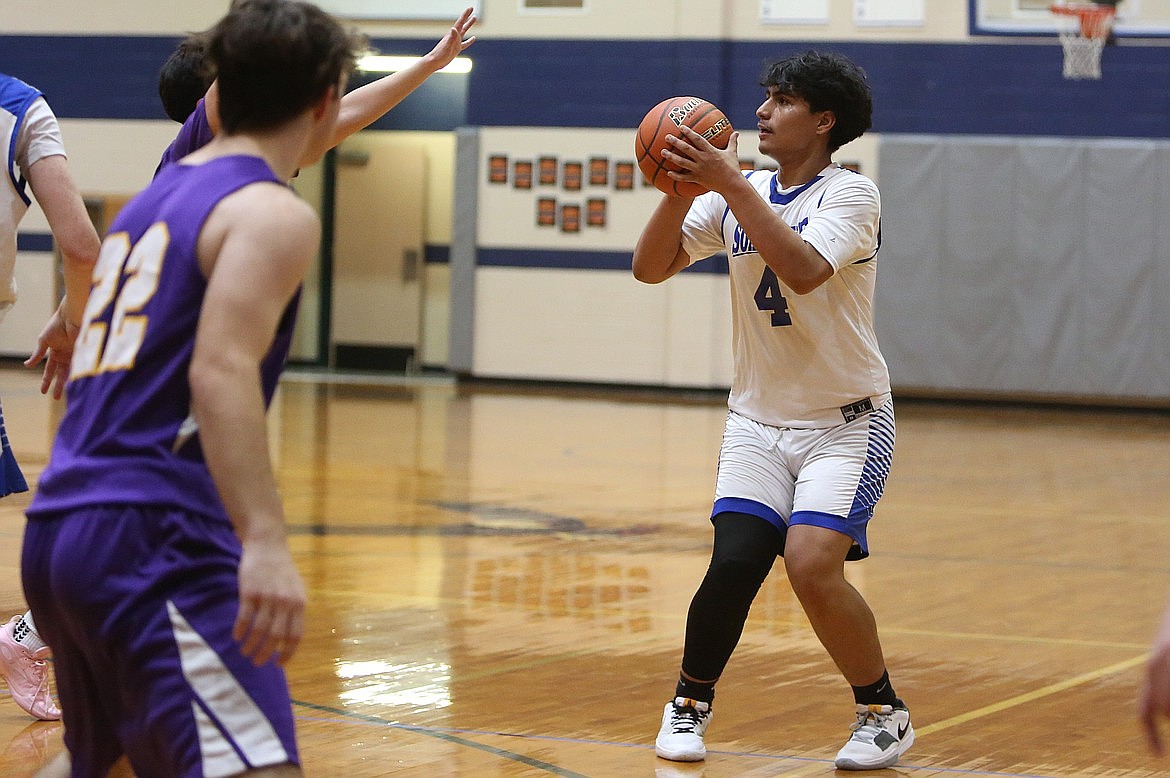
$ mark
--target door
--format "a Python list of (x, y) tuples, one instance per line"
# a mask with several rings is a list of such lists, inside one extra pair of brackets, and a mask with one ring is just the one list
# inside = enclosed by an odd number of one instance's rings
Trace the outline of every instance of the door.
[(365, 369), (410, 372), (417, 366), (421, 342), (422, 303), (423, 299), (426, 159), (424, 149), (387, 133), (367, 130), (349, 138), (337, 149), (334, 225), (330, 364), (339, 369)]

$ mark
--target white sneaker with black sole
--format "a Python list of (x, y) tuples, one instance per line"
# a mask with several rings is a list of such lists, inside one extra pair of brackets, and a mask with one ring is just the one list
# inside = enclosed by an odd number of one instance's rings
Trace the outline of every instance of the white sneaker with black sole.
[(661, 758), (673, 761), (687, 762), (700, 761), (705, 758), (706, 750), (703, 738), (712, 716), (710, 703), (697, 701), (681, 697), (677, 697), (665, 705), (661, 727), (655, 743), (656, 754)]
[(851, 726), (852, 736), (836, 755), (835, 768), (845, 770), (874, 770), (893, 767), (914, 742), (915, 737), (907, 708), (900, 701), (895, 705), (856, 705), (857, 721)]

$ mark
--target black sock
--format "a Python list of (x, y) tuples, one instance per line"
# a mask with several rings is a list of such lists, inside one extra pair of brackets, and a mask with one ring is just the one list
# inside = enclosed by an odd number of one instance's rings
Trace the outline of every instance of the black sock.
[(865, 686), (852, 686), (853, 692), (856, 703), (862, 705), (895, 705), (899, 702), (889, 678), (887, 670), (879, 680), (872, 684)]
[(675, 696), (694, 700), (700, 702), (712, 703), (714, 696), (715, 682), (698, 682), (687, 679), (680, 674), (676, 689)]

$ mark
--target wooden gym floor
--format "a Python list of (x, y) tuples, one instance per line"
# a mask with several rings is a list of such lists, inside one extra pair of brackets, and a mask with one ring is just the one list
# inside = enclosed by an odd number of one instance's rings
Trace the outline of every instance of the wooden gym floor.
[[(714, 460), (725, 414), (723, 397), (456, 384), (443, 379), (330, 384), (290, 375), (271, 410), (271, 434), (296, 554), (310, 594), (308, 637), (288, 668), (304, 764), (308, 776), (783, 776), (828, 774), (852, 718), (852, 697), (810, 630), (778, 564), (754, 605), (745, 633), (720, 686), (705, 764), (677, 765), (656, 759), (651, 745), (677, 672), (687, 604), (707, 565)], [(899, 402), (896, 464), (870, 533), (873, 557), (848, 569), (877, 615), (893, 681), (912, 711), (919, 740), (894, 772), (907, 776), (1170, 776), (1170, 762), (1146, 755), (1133, 704), (1154, 625), (1170, 592), (1170, 434), (1167, 413)], [(36, 377), (16, 368), (0, 369), (0, 389), (11, 440), (29, 476), (35, 477), (45, 462), (57, 408), (36, 393)], [(0, 776), (27, 776), (62, 748), (59, 723), (32, 722), (0, 689)], [(24, 611), (18, 568), (25, 495), (0, 501), (0, 618)]]

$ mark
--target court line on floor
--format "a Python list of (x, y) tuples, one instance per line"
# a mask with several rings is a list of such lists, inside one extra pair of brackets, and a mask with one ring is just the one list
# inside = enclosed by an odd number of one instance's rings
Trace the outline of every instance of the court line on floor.
[(1051, 645), (1066, 647), (1118, 649), (1127, 650), (1140, 650), (1146, 647), (1146, 643), (1091, 640), (1067, 637), (1047, 637), (997, 633), (963, 632), (900, 627), (883, 625), (881, 631), (883, 635), (894, 634), (947, 639), (978, 640), (1000, 643)]
[[(566, 777), (587, 778), (579, 773), (504, 749), (467, 739), (471, 737), (498, 737), (543, 742), (552, 742), (649, 750), (654, 747), (650, 743), (631, 743), (582, 738), (487, 731), (448, 727), (429, 727), (392, 721), (379, 717), (294, 699), (293, 705), (333, 715), (330, 719), (299, 715), (299, 719), (326, 722), (369, 724), (397, 729), (480, 750)], [(900, 772), (927, 771), (929, 775), (987, 776), (991, 778), (1052, 778), (1048, 773), (1024, 773), (936, 766), (900, 762), (894, 769)], [(833, 759), (768, 753), (708, 749), (708, 755), (779, 762), (791, 762), (815, 766), (819, 769), (833, 764)]]
[(377, 724), (418, 734), (486, 752), (495, 756), (514, 761), (567, 778), (588, 778), (582, 774), (530, 757), (507, 750), (470, 740), (457, 734), (482, 734), (468, 731), (437, 729), (388, 721), (380, 717), (352, 712), (298, 700), (294, 700), (294, 705), (329, 713), (348, 719), (357, 719), (366, 723)]
[(1077, 687), (1091, 681), (1127, 670), (1144, 663), (1148, 660), (1149, 654), (1145, 653), (1132, 658), (1018, 695), (921, 727), (914, 728), (918, 737), (932, 734), (980, 718), (1000, 712)]

